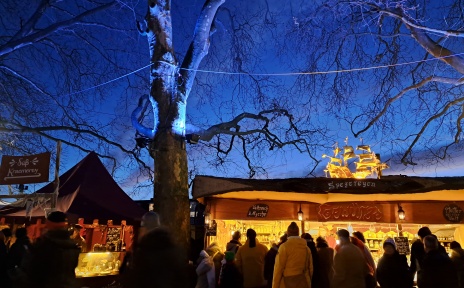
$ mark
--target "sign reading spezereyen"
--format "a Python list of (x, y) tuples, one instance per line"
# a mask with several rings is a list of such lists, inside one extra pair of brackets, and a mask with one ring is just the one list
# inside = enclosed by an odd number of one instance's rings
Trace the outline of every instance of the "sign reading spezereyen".
[(42, 154), (23, 156), (3, 156), (2, 159), (0, 169), (0, 185), (36, 183), (45, 182), (49, 181), (50, 152), (40, 153)]

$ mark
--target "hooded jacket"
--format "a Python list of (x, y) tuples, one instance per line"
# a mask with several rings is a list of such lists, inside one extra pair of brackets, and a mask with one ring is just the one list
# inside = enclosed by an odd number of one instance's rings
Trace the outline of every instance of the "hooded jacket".
[(273, 281), (272, 288), (285, 288), (284, 279), (282, 277), (298, 275), (306, 271), (305, 275), (308, 283), (308, 287), (311, 287), (311, 280), (313, 273), (313, 268), (312, 257), (310, 249), (308, 248), (306, 240), (297, 236), (289, 236), (287, 241), (280, 246), (276, 257), (274, 269)]

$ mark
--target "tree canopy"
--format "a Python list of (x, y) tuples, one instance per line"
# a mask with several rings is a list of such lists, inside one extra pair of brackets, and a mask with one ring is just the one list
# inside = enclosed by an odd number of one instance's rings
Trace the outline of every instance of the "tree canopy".
[[(348, 137), (351, 144), (369, 144), (390, 163), (435, 165), (454, 158), (461, 149), (463, 106), (461, 81), (464, 70), (461, 53), (462, 17), (461, 1), (322, 1), (308, 3), (304, 1), (203, 1), (86, 1), (67, 3), (62, 1), (44, 0), (34, 4), (11, 1), (0, 2), (1, 21), (0, 50), (0, 154), (23, 154), (45, 150), (53, 151), (56, 139), (64, 142), (64, 159), (75, 159), (74, 151), (86, 152), (94, 150), (107, 159), (119, 182), (125, 182), (125, 188), (151, 183), (153, 166), (148, 150), (136, 146), (135, 138), (150, 136), (149, 132), (165, 120), (157, 118), (156, 109), (165, 107), (153, 105), (151, 82), (159, 73), (161, 82), (166, 83), (166, 75), (173, 77), (171, 89), (185, 101), (185, 134), (201, 135), (198, 145), (187, 145), (191, 173), (216, 174), (223, 176), (252, 177), (321, 176), (322, 154), (330, 151), (335, 143)], [(147, 8), (149, 13), (168, 12), (173, 22), (163, 22), (165, 14), (159, 14), (158, 35), (173, 37), (147, 39), (147, 28), (155, 29), (147, 19)], [(202, 57), (197, 58), (201, 19), (208, 11), (209, 5), (217, 5), (201, 41), (205, 45)], [(172, 58), (152, 63), (151, 55), (158, 52), (162, 41), (172, 41)], [(139, 127), (137, 135), (130, 115)], [(163, 9), (152, 10), (164, 4)]]

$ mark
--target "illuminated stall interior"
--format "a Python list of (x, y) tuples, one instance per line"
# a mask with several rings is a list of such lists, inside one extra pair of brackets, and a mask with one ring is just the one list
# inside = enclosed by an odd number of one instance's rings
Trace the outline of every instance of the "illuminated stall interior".
[[(446, 177), (434, 178), (398, 176), (381, 176), (381, 171), (387, 167), (365, 144), (355, 150), (363, 150), (362, 156), (357, 156), (351, 146), (345, 146), (343, 155), (340, 149), (336, 148), (333, 156), (323, 156), (331, 159), (326, 169), (327, 177), (313, 178), (272, 179), (261, 180), (197, 176), (194, 180), (192, 193), (194, 198), (206, 205), (205, 215), (209, 222), (206, 235), (207, 243), (216, 242), (224, 249), (233, 232), (238, 230), (242, 232), (242, 244), (246, 239), (246, 230), (251, 227), (257, 232), (259, 241), (269, 246), (278, 241), (292, 220), (297, 222), (304, 232), (311, 234), (314, 239), (320, 236), (325, 238), (331, 247), (335, 246), (337, 230), (343, 228), (352, 231), (361, 231), (366, 239), (369, 247), (376, 258), (381, 257), (383, 240), (387, 237), (405, 236), (409, 244), (417, 237), (418, 228), (428, 226), (445, 247), (449, 247), (449, 243), (454, 240), (464, 244), (464, 228), (461, 224), (464, 214), (460, 207), (464, 207), (464, 177)], [(358, 160), (352, 173), (349, 168), (351, 157)]]

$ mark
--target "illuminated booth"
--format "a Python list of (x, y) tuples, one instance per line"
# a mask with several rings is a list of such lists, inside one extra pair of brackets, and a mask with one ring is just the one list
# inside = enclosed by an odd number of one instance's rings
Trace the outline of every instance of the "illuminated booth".
[[(102, 287), (114, 281), (117, 274), (126, 250), (130, 250), (138, 229), (141, 218), (146, 211), (130, 198), (117, 184), (101, 162), (96, 153), (92, 152), (77, 164), (59, 177), (59, 193), (55, 209), (67, 213), (69, 224), (80, 224), (83, 228), (80, 233), (86, 240), (85, 253), (80, 254), (76, 275), (80, 279), (80, 286), (95, 287)], [(45, 214), (54, 210), (49, 208), (51, 196), (54, 191), (54, 183), (50, 183), (34, 193), (30, 194), (18, 201), (0, 209), (0, 225), (16, 226), (26, 224), (29, 238), (33, 241), (40, 236), (45, 225)]]
[[(374, 258), (380, 258), (383, 253), (382, 248), (383, 241), (388, 237), (395, 238), (402, 248), (402, 253), (409, 254), (409, 245), (417, 236), (418, 229), (423, 226), (428, 226), (448, 250), (450, 241), (464, 242), (463, 212), (464, 202), (464, 177), (447, 177), (433, 178), (398, 176), (386, 176), (378, 177), (387, 166), (379, 161), (377, 156), (369, 151), (369, 156), (357, 157), (354, 153), (349, 156), (359, 159), (355, 172), (351, 172), (343, 162), (347, 159), (349, 150), (340, 155), (341, 161), (332, 155), (326, 171), (328, 177), (279, 179), (245, 179), (198, 176), (194, 179), (192, 193), (193, 197), (205, 205), (205, 218), (209, 218), (210, 224), (206, 224), (207, 242), (216, 242), (224, 249), (234, 231), (242, 231), (242, 242), (246, 241), (245, 233), (248, 228), (253, 228), (257, 233), (259, 241), (270, 247), (286, 230), (291, 221), (297, 222), (303, 232), (310, 233), (314, 239), (320, 236), (325, 238), (331, 247), (335, 247), (337, 230), (361, 231), (366, 239), (366, 245), (372, 250)], [(363, 178), (374, 174), (378, 178)], [(369, 146), (362, 146), (366, 151)]]

